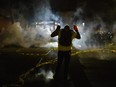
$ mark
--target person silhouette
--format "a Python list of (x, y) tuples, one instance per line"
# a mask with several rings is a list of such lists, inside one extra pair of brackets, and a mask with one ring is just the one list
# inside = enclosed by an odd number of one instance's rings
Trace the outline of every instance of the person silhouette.
[(72, 30), (70, 29), (69, 25), (66, 25), (62, 30), (60, 25), (59, 24), (54, 32), (52, 32), (51, 37), (59, 36), (58, 37), (58, 52), (57, 65), (55, 71), (54, 79), (55, 79), (59, 80), (60, 76), (61, 68), (63, 62), (64, 62), (63, 79), (66, 80), (68, 79), (69, 67), (70, 60), (71, 56), (72, 40), (75, 38), (80, 39), (81, 37), (79, 31), (78, 33), (78, 28), (75, 24)]

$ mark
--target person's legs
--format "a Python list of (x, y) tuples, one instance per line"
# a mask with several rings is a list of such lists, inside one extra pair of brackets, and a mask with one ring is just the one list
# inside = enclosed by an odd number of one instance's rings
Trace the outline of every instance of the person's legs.
[(57, 79), (59, 78), (59, 74), (61, 69), (61, 67), (63, 60), (63, 53), (60, 51), (58, 51), (58, 55), (57, 66), (56, 66), (54, 78)]
[(71, 51), (67, 51), (66, 53), (65, 51), (64, 64), (64, 78), (66, 81), (68, 76), (69, 70), (69, 66), (71, 55)]

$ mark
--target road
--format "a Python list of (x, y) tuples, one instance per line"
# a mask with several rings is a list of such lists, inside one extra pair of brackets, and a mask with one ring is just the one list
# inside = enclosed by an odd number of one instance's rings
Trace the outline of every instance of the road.
[[(28, 52), (23, 53), (22, 51), (18, 50), (19, 51), (9, 53), (7, 52), (1, 52), (0, 57), (0, 82), (1, 87), (5, 87), (3, 86), (10, 87), (57, 87), (58, 86), (63, 87), (61, 86), (65, 87), (63, 83), (58, 83), (59, 85), (51, 78), (53, 77), (46, 79), (47, 75), (48, 77), (48, 72), (52, 74), (49, 75), (53, 76), (54, 69), (56, 64), (56, 60), (55, 56), (56, 56), (55, 52), (53, 53), (54, 49), (50, 54), (50, 51), (47, 51), (42, 54), (40, 51), (40, 55), (34, 52), (35, 53), (30, 52), (26, 53)], [(70, 70), (69, 75), (70, 79), (67, 83), (66, 81), (66, 87), (107, 87), (116, 87), (116, 64), (115, 53), (112, 54), (111, 57), (109, 55), (101, 58), (97, 57), (97, 59), (95, 54), (92, 54), (92, 50), (90, 56), (90, 50), (89, 53), (85, 52), (73, 52), (72, 55), (70, 66)], [(52, 53), (54, 54), (51, 54)], [(84, 55), (86, 56), (83, 56)], [(92, 55), (94, 56), (91, 56)], [(112, 56), (113, 55), (115, 56)]]

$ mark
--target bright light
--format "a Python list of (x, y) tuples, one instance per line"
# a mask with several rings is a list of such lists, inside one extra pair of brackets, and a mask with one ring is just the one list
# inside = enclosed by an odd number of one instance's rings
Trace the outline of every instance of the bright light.
[(85, 23), (83, 22), (82, 24), (84, 28), (85, 24)]

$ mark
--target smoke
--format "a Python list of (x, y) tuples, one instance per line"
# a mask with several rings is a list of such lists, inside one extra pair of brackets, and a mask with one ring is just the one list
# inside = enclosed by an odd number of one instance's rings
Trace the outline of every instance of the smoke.
[(41, 21), (52, 21), (50, 20), (54, 21), (58, 21), (59, 20), (59, 16), (57, 14), (53, 14), (52, 10), (51, 9), (50, 4), (48, 0), (42, 0), (42, 1), (38, 7), (36, 8), (35, 15), (36, 13), (35, 18)]
[[(50, 35), (54, 30), (56, 28), (57, 24), (60, 24), (62, 28), (63, 27), (67, 24), (69, 24), (71, 28), (73, 28), (73, 24), (75, 24), (79, 27), (79, 31), (81, 36), (81, 39), (78, 40), (76, 39), (73, 40), (73, 47), (77, 49), (82, 49), (93, 48), (99, 47), (101, 43), (104, 44), (107, 37), (105, 40), (100, 38), (104, 38), (103, 35), (104, 32), (107, 32), (106, 29), (104, 22), (103, 22), (101, 17), (97, 16), (95, 16), (95, 19), (91, 21), (85, 20), (83, 20), (83, 16), (82, 15), (84, 12), (85, 11), (81, 8), (79, 8), (75, 11), (77, 12), (57, 12), (54, 14), (51, 9), (49, 2), (47, 0), (43, 0), (40, 5), (39, 4), (37, 8), (35, 8), (35, 20), (36, 22), (35, 27), (30, 27), (22, 28), (20, 24), (20, 22), (15, 22), (17, 23), (12, 24), (6, 29), (2, 29), (0, 33), (0, 43), (1, 47), (3, 47), (7, 45), (15, 45), (28, 48), (29, 47), (33, 46), (37, 47), (41, 46), (42, 47), (56, 47), (58, 46), (57, 41), (58, 37), (52, 38), (51, 39)], [(116, 40), (116, 33), (113, 37), (113, 42), (115, 42)], [(116, 25), (114, 25), (113, 30), (114, 33), (116, 29)], [(96, 38), (96, 33), (99, 33)], [(103, 41), (105, 41), (104, 42), (100, 42), (100, 40)], [(99, 36), (101, 37), (98, 37)]]
[(36, 77), (42, 76), (45, 81), (48, 82), (52, 79), (53, 79), (53, 75), (54, 75), (52, 71), (51, 70), (47, 70), (47, 71), (43, 69), (39, 69), (41, 70), (37, 73)]
[[(96, 14), (93, 18), (92, 20), (89, 20), (82, 17), (82, 15), (84, 12), (85, 11), (81, 8), (79, 8), (74, 14), (74, 18), (78, 20), (75, 20), (74, 23), (79, 27), (79, 31), (81, 36), (81, 39), (77, 40), (78, 39), (74, 39), (73, 44), (73, 46), (77, 49), (81, 49), (96, 48), (100, 48), (108, 44), (109, 43), (115, 42), (116, 41), (115, 38), (115, 31), (116, 27), (114, 23), (113, 29), (110, 27), (113, 27), (109, 25), (111, 24), (107, 25), (105, 24), (100, 16)], [(108, 29), (109, 28), (111, 29)]]
[[(83, 22), (82, 23), (77, 23), (78, 26), (79, 27), (79, 32), (81, 36), (81, 39), (78, 40), (78, 39), (74, 39), (73, 44), (74, 47), (78, 49), (87, 49), (88, 48), (94, 47), (94, 45), (96, 45), (97, 43), (95, 39), (93, 39), (92, 35), (96, 32), (93, 30), (96, 25), (95, 23), (92, 22), (90, 23), (89, 21), (88, 26), (85, 26), (87, 24)], [(96, 43), (96, 44), (95, 44)]]
[(2, 45), (6, 45), (15, 44), (22, 45), (19, 43), (23, 43), (23, 39), (22, 32), (23, 31), (19, 23), (15, 23), (11, 25), (6, 29), (4, 29), (1, 35), (1, 39), (0, 37), (1, 43), (0, 44)]
[[(52, 31), (53, 33), (54, 29), (54, 25), (51, 25), (51, 22), (57, 21), (59, 20), (59, 16), (56, 15), (52, 13), (51, 9), (49, 5), (48, 1), (44, 0), (43, 4), (42, 2), (41, 5), (36, 9), (35, 13), (36, 11), (35, 19), (37, 19), (36, 26), (37, 27), (30, 27), (22, 28), (20, 24), (20, 22), (15, 22), (15, 23), (10, 25), (9, 27), (8, 25), (8, 28), (0, 30), (3, 32), (0, 32), (1, 38), (0, 37), (1, 43), (0, 42), (1, 46), (2, 47), (3, 47), (7, 45), (14, 45), (29, 48), (27, 47), (34, 46), (43, 46), (50, 42), (51, 38), (50, 35)], [(56, 39), (55, 37), (54, 39)], [(56, 29), (56, 26), (55, 27)]]

